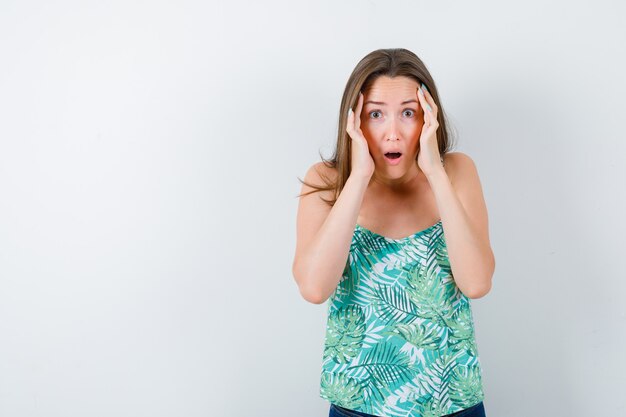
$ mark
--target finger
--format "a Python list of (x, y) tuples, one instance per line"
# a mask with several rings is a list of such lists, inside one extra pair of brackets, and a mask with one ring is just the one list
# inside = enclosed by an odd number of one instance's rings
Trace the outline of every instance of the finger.
[(363, 106), (363, 102), (364, 100), (363, 95), (360, 91), (357, 107), (357, 109), (355, 113), (356, 120), (355, 127), (360, 128), (361, 117), (361, 113)]
[(435, 113), (438, 109), (435, 102), (433, 98), (424, 84), (422, 84), (422, 88), (421, 89), (423, 93), (424, 97), (426, 101), (429, 105), (429, 110)]
[(424, 90), (423, 88), (419, 88), (418, 91), (418, 96), (422, 109), (425, 114), (429, 111), (432, 110), (427, 101), (426, 100)]
[(426, 97), (427, 92), (426, 91), (423, 87), (418, 90), (422, 93), (420, 95), (422, 100), (421, 100), (423, 108), (425, 108), (425, 112), (433, 112), (433, 110), (429, 103), (427, 98)]
[(430, 125), (430, 112), (427, 108), (428, 104), (425, 99), (423, 90), (422, 88), (418, 88), (418, 97), (422, 110), (424, 117), (424, 126), (427, 127)]
[(353, 116), (354, 114), (352, 110), (351, 112), (351, 108), (350, 106), (348, 113), (347, 121), (346, 126), (346, 131), (352, 138), (353, 124)]
[(422, 95), (420, 87), (418, 87), (417, 90), (417, 96), (420, 110), (421, 110), (423, 115), (424, 125), (426, 124), (426, 112), (425, 112), (423, 103), (422, 99)]

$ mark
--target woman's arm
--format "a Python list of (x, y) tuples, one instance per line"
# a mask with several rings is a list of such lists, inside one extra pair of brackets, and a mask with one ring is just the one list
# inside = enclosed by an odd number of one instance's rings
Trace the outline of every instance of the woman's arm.
[(445, 160), (445, 164), (454, 180), (454, 187), (443, 166), (429, 175), (428, 179), (435, 196), (441, 219), (452, 272), (455, 281), (460, 290), (470, 298), (481, 298), (491, 290), (491, 282), (495, 267), (495, 258), (490, 245), (488, 226), (488, 215), (477, 170), (473, 160), (466, 154), (459, 152), (447, 153)]
[[(369, 182), (369, 178), (350, 175), (337, 200), (332, 208), (320, 198), (324, 196), (328, 200), (330, 195), (319, 192), (300, 197), (297, 219), (297, 242), (292, 271), (302, 296), (308, 301), (317, 304), (324, 303), (335, 290), (340, 280), (347, 261), (351, 242), (363, 198)], [(307, 172), (304, 181), (322, 186), (318, 170), (332, 176), (331, 171), (321, 161), (311, 167)], [(313, 189), (303, 184), (302, 193)]]

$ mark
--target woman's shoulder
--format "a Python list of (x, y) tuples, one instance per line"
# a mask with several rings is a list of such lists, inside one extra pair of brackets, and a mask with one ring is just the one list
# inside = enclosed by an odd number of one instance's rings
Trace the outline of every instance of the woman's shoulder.
[(338, 175), (338, 171), (336, 167), (332, 163), (323, 161), (319, 161), (310, 166), (306, 173), (305, 177), (305, 181), (321, 186), (323, 186), (329, 183), (334, 183), (336, 180)]
[(455, 182), (456, 178), (462, 178), (476, 169), (474, 161), (468, 154), (457, 151), (449, 152), (444, 155), (444, 168), (453, 185)]
[(473, 161), (471, 157), (467, 154), (459, 151), (453, 151), (451, 152), (447, 152), (444, 156), (444, 164), (445, 164), (449, 161), (454, 164), (460, 164), (473, 163)]
[(332, 162), (326, 161), (321, 161), (313, 164), (309, 167), (303, 179), (299, 180), (302, 184), (301, 192), (299, 197), (303, 197), (309, 195), (318, 197), (313, 200), (324, 201), (324, 204), (334, 204), (336, 194), (338, 174), (338, 170), (333, 166)]

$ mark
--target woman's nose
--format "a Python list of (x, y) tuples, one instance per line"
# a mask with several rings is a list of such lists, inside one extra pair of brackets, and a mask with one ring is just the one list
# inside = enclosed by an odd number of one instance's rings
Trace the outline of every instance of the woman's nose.
[(398, 128), (398, 124), (395, 118), (393, 117), (389, 119), (389, 120), (387, 128), (387, 132), (386, 134), (388, 139), (393, 140), (397, 140), (399, 135)]

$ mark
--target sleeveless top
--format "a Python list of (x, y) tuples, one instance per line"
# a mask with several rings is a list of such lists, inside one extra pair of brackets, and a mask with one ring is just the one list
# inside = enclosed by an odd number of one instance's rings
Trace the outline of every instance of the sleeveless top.
[(357, 224), (351, 242), (348, 259), (339, 284), (327, 302), (327, 316), (319, 396), (342, 407), (382, 417), (438, 417), (471, 407), (484, 399), (481, 368), (474, 333), (473, 317), (469, 298), (459, 290), (452, 276), (442, 224), (440, 219), (436, 224), (405, 238), (395, 239), (379, 235)]

